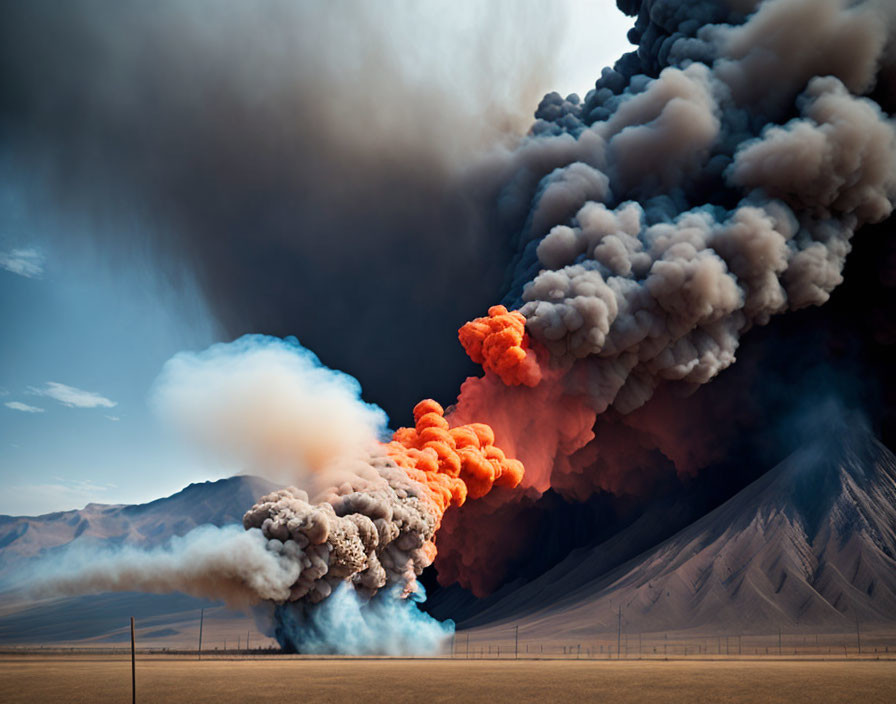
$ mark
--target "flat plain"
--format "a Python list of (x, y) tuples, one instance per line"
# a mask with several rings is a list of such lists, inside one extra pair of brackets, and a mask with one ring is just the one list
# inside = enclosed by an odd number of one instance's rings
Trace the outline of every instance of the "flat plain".
[[(206, 658), (138, 655), (136, 672), (137, 702), (235, 702), (289, 700), (315, 702), (387, 702), (394, 704), (429, 702), (558, 702), (571, 701), (692, 703), (697, 702), (788, 702), (890, 703), (896, 700), (896, 660), (714, 660), (671, 661), (505, 660), (264, 657), (248, 658)], [(7, 703), (55, 701), (75, 703), (129, 701), (131, 694), (130, 660), (125, 656), (4, 654), (0, 656), (0, 701)]]

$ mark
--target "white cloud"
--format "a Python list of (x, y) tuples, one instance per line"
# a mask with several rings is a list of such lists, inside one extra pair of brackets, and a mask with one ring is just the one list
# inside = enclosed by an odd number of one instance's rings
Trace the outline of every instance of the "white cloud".
[(51, 398), (68, 407), (87, 408), (93, 408), (100, 407), (111, 408), (117, 405), (117, 403), (97, 393), (80, 389), (56, 382), (47, 382), (43, 388), (29, 387), (29, 391), (34, 394)]
[(109, 420), (111, 421), (115, 421), (116, 422), (120, 420), (119, 416), (108, 415), (104, 416)]
[(38, 250), (31, 248), (26, 249), (14, 249), (8, 252), (0, 252), (0, 268), (4, 269), (18, 275), (28, 278), (33, 278), (41, 276), (44, 270), (44, 257)]
[(11, 408), (10, 409), (27, 413), (42, 413), (46, 410), (39, 407), (33, 406), (16, 401), (11, 401), (4, 404), (7, 408)]

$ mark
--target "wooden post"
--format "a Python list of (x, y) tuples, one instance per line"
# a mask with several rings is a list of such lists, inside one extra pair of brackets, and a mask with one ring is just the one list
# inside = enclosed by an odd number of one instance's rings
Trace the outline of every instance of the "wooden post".
[(617, 661), (621, 656), (621, 604), (618, 608), (617, 638)]
[(202, 608), (200, 614), (200, 621), (199, 638), (197, 655), (199, 660), (201, 660), (202, 635), (203, 631), (204, 613), (204, 608)]
[(132, 676), (132, 704), (136, 704), (136, 690), (135, 667), (135, 623), (133, 615), (130, 619), (131, 652)]
[(518, 637), (519, 629), (518, 625), (515, 625), (515, 659), (519, 659), (519, 653), (518, 649), (519, 641)]
[(859, 623), (858, 614), (856, 614), (856, 626), (857, 644), (858, 654), (861, 655), (862, 653), (860, 634), (860, 627)]

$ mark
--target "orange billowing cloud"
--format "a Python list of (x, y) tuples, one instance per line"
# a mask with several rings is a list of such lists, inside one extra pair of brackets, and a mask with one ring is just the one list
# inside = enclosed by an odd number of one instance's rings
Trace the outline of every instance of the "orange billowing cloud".
[(415, 428), (398, 428), (387, 448), (388, 453), (410, 477), (425, 487), (428, 497), (436, 509), (439, 521), (447, 508), (462, 505), (467, 498), (479, 498), (488, 493), (493, 486), (516, 487), (522, 479), (524, 472), (523, 464), (515, 459), (507, 458), (502, 450), (494, 445), (494, 433), (489, 425), (477, 423), (450, 428), (440, 404), (429, 398), (417, 404), (414, 409)]
[(467, 323), (460, 328), (458, 337), (465, 350), (474, 362), (481, 364), (486, 371), (491, 371), (498, 375), (505, 384), (511, 386), (522, 385), (535, 386), (541, 381), (541, 371), (535, 354), (529, 345), (529, 338), (525, 329), (526, 320), (522, 314), (517, 311), (509, 311), (502, 304), (490, 307), (487, 317), (481, 317)]

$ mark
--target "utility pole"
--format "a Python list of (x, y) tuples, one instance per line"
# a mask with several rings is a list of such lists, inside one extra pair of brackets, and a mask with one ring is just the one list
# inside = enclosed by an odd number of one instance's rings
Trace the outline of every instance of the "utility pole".
[(132, 676), (132, 704), (136, 704), (136, 691), (135, 668), (135, 623), (134, 618), (132, 615), (130, 618), (131, 654)]
[(518, 659), (519, 655), (518, 644), (519, 646), (519, 637), (518, 639), (519, 631), (519, 626), (515, 624), (515, 659)]
[(619, 605), (618, 610), (617, 636), (617, 659), (621, 659), (621, 605)]
[(247, 654), (249, 650), (250, 635), (250, 631), (247, 630), (247, 638), (246, 642), (247, 646), (246, 645)]
[(857, 644), (858, 654), (861, 655), (862, 651), (861, 647), (860, 630), (860, 626), (859, 621), (858, 614), (856, 614), (856, 626)]
[(197, 655), (199, 660), (201, 660), (202, 635), (203, 631), (204, 613), (204, 608), (202, 608), (200, 614), (200, 620), (199, 639)]
[(779, 628), (779, 633), (778, 644), (779, 656), (781, 656), (782, 652), (782, 632), (780, 626)]

